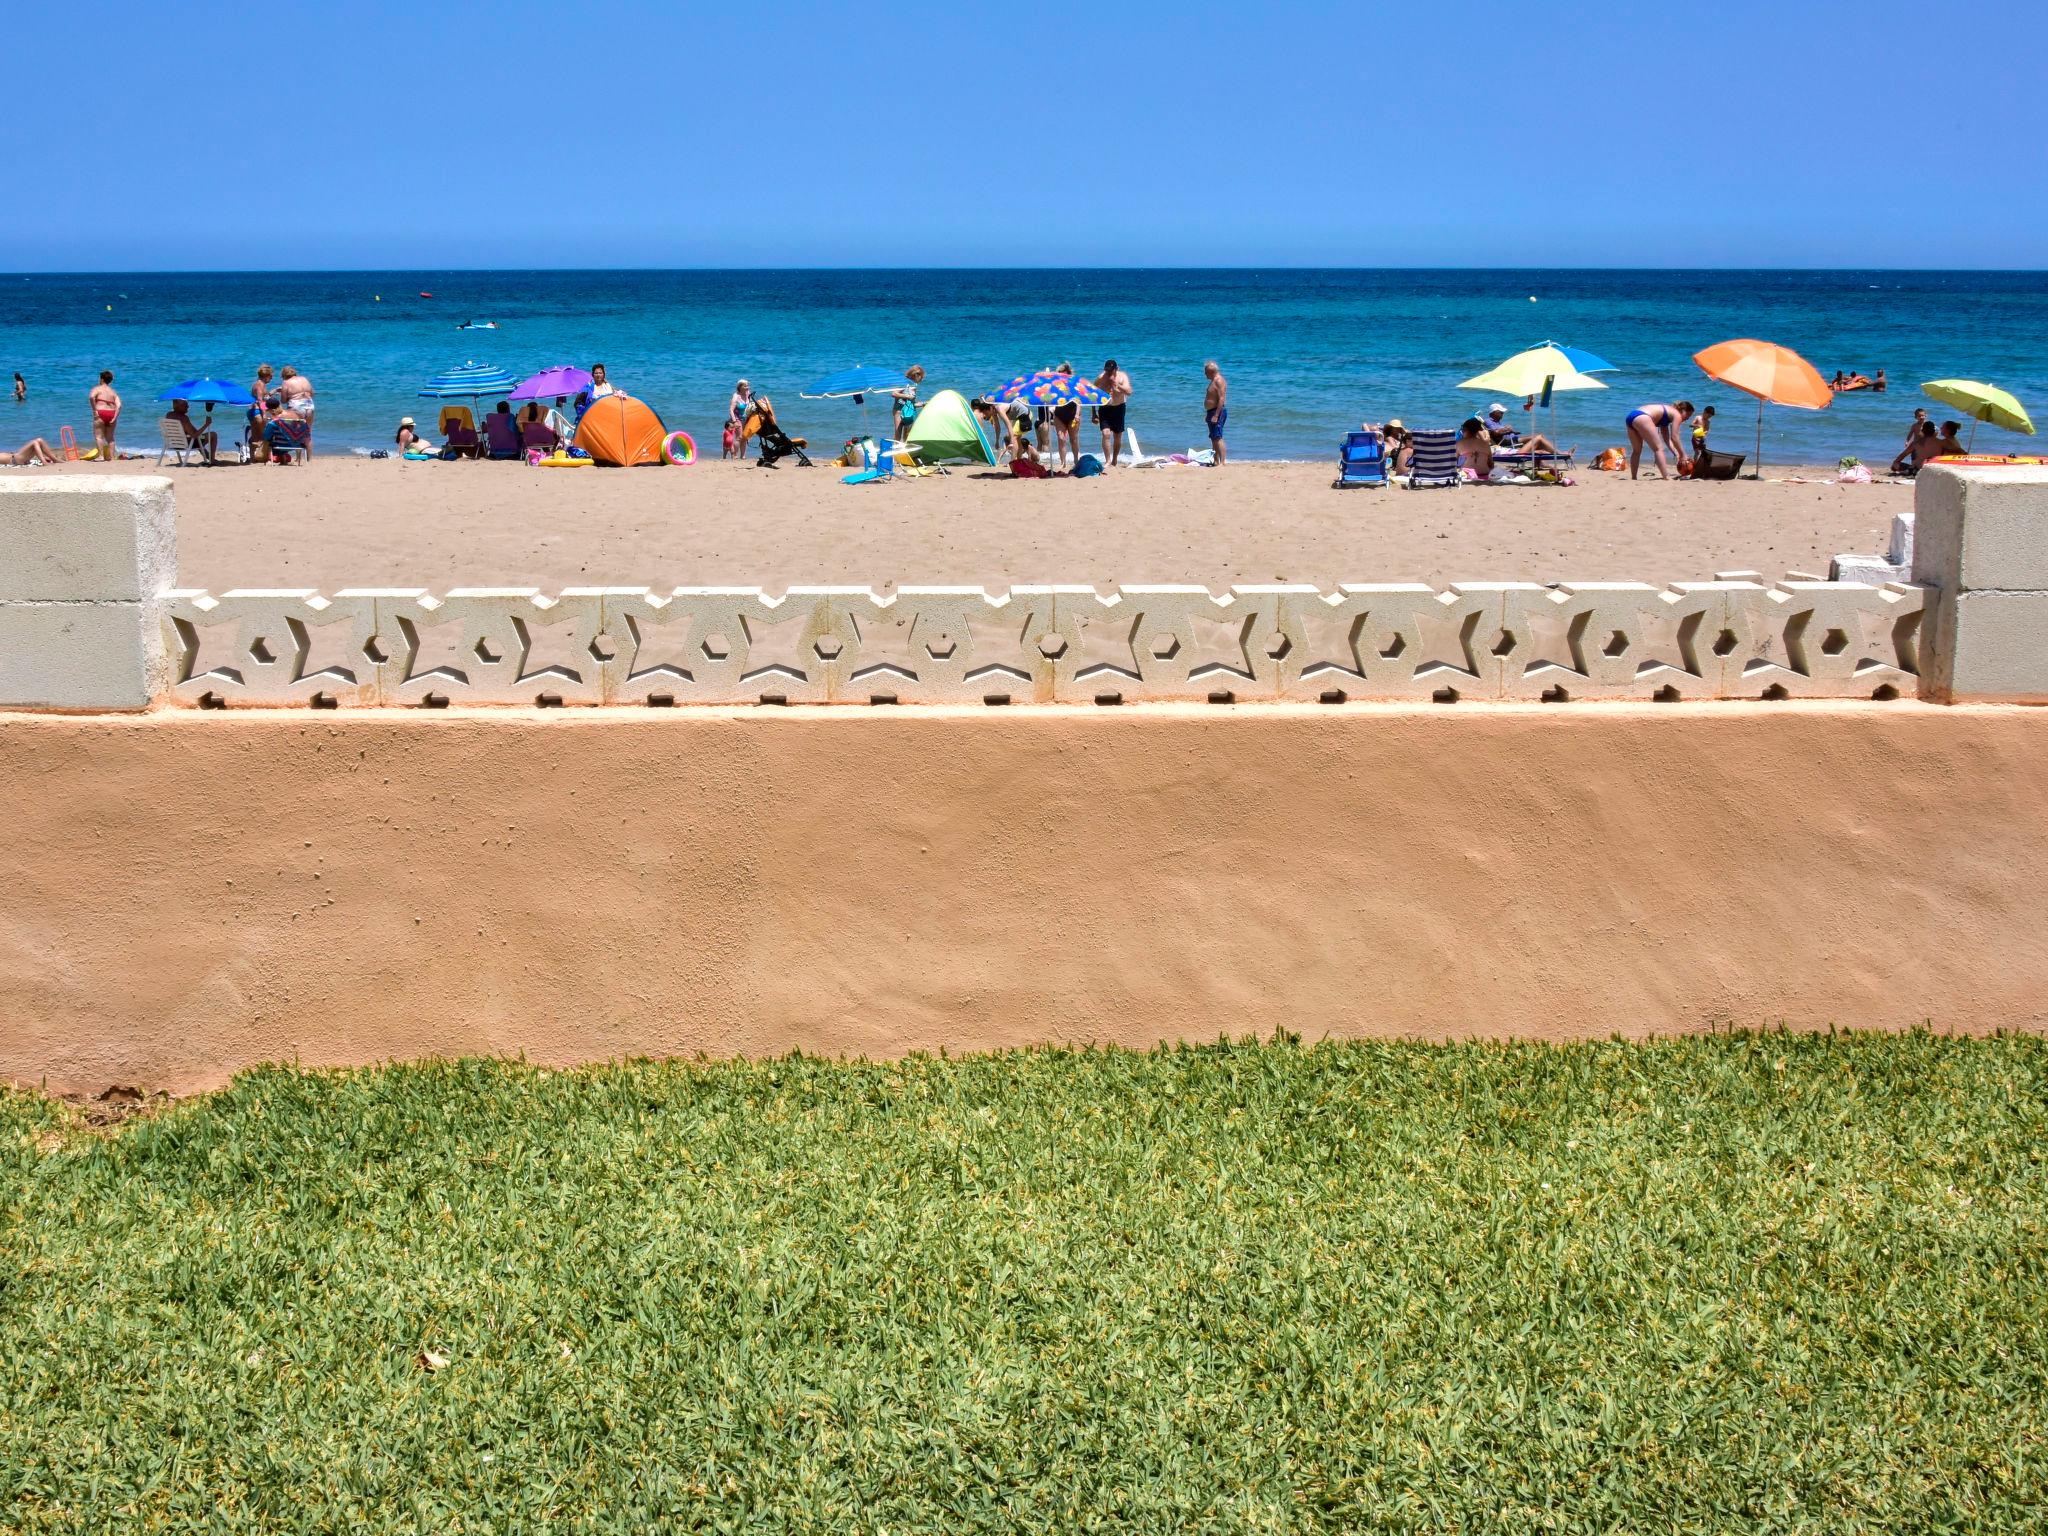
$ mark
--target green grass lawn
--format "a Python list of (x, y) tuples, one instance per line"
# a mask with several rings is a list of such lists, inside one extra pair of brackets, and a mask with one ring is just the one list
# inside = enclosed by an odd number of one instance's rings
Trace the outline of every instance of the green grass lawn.
[(636, 1065), (566, 1074), (475, 1062), (346, 1074), (252, 1073), (224, 1093), (97, 1132), (36, 1097), (0, 1095), (0, 1529), (26, 1532), (227, 1529), (406, 1531), (2039, 1531), (2048, 1526), (2048, 1041), (1748, 1036), (1585, 1046), (1230, 1045), (1149, 1053), (1026, 1053), (958, 1061)]

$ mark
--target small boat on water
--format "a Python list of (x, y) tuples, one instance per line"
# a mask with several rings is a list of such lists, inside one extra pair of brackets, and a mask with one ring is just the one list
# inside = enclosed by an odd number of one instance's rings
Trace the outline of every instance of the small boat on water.
[(459, 323), (456, 328), (461, 330), (478, 329), (486, 329), (493, 330), (498, 329), (497, 322), (466, 320)]

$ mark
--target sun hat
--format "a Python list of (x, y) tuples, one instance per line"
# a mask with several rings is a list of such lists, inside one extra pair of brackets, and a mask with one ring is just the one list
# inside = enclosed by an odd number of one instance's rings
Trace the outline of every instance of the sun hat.
[(1490, 405), (1488, 409), (1488, 415), (1505, 415), (1505, 406), (1497, 402)]
[(402, 418), (400, 426), (411, 426), (415, 425), (414, 417), (406, 416)]
[(1389, 419), (1384, 425), (1388, 428), (1405, 430), (1403, 422), (1399, 418)]

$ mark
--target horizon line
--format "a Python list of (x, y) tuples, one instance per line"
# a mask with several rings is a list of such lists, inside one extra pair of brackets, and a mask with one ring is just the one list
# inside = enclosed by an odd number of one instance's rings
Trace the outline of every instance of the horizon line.
[(1835, 265), (1756, 266), (1729, 264), (1694, 266), (1650, 265), (1555, 265), (1521, 266), (1477, 264), (1330, 265), (1286, 262), (1218, 265), (1176, 263), (1089, 265), (944, 263), (912, 266), (835, 264), (777, 265), (430, 266), (242, 267), (179, 266), (163, 267), (0, 268), (0, 277), (29, 279), (107, 276), (254, 276), (297, 275), (561, 273), (665, 274), (672, 273), (849, 273), (900, 274), (945, 272), (1155, 273), (1160, 272), (1219, 273), (1299, 272), (1308, 273), (1723, 273), (1881, 273), (1931, 275), (2048, 275), (2048, 267)]

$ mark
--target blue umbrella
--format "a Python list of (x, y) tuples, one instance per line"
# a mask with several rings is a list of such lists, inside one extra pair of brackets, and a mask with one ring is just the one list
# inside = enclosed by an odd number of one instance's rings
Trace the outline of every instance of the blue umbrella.
[(509, 395), (520, 382), (515, 376), (503, 369), (470, 361), (459, 367), (433, 377), (418, 392), (420, 397), (442, 399), (469, 399), (473, 401), (485, 395)]
[(818, 399), (859, 398), (869, 394), (877, 394), (909, 389), (913, 386), (900, 370), (869, 366), (856, 366), (817, 381), (800, 391), (802, 399)]
[(156, 397), (165, 401), (185, 400), (192, 403), (246, 405), (254, 403), (254, 398), (248, 390), (231, 382), (210, 378), (195, 378), (173, 386)]

